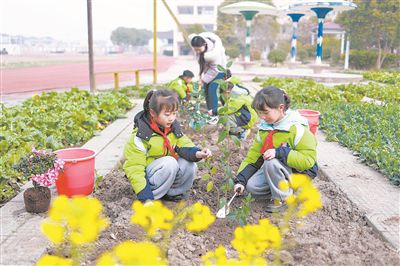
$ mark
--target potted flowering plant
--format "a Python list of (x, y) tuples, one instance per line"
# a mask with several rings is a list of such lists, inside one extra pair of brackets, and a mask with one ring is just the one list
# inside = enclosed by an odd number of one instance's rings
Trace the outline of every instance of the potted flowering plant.
[(14, 167), (17, 171), (21, 173), (26, 177), (31, 179), (34, 187), (27, 189), (24, 193), (24, 201), (27, 212), (38, 213), (46, 212), (49, 207), (51, 196), (49, 187), (54, 184), (58, 177), (60, 170), (63, 170), (64, 166), (64, 161), (57, 158), (56, 154), (52, 152), (48, 152), (44, 150), (37, 150), (33, 148), (31, 153), (21, 159)]

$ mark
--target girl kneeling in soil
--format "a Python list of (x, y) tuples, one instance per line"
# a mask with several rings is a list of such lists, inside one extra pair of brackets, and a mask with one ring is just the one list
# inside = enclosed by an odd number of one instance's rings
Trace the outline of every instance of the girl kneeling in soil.
[(224, 105), (218, 108), (216, 112), (210, 110), (209, 113), (210, 116), (215, 115), (228, 115), (229, 134), (237, 136), (240, 140), (245, 139), (247, 134), (249, 131), (257, 121), (257, 114), (255, 110), (251, 106), (253, 100), (251, 96), (243, 94), (233, 94), (232, 91), (234, 87), (233, 83), (228, 83), (228, 86), (226, 90), (222, 92), (224, 96), (228, 99), (227, 102), (222, 101)]
[(143, 201), (162, 198), (166, 200), (179, 200), (187, 198), (187, 191), (191, 188), (196, 171), (196, 166), (195, 162), (211, 156), (211, 150), (196, 148), (189, 138), (182, 133), (180, 125), (176, 119), (179, 101), (176, 95), (173, 91), (162, 89), (164, 90), (150, 91), (146, 97), (143, 104), (144, 110), (140, 112), (135, 116), (133, 133), (125, 147), (124, 154), (126, 161), (123, 166), (123, 168), (139, 200)]
[(313, 178), (317, 175), (318, 167), (316, 162), (317, 158), (316, 148), (317, 144), (315, 136), (309, 130), (307, 120), (296, 111), (289, 109), (290, 103), (290, 97), (282, 90), (275, 87), (266, 87), (257, 93), (253, 101), (252, 106), (257, 112), (262, 121), (259, 127), (260, 128), (256, 138), (246, 157), (239, 167), (238, 174), (235, 180), (234, 191), (239, 191), (239, 194), (243, 194), (244, 188), (254, 196), (261, 198), (270, 198), (270, 201), (266, 208), (267, 212), (278, 212), (286, 209), (284, 199), (293, 193), (291, 189), (283, 190), (279, 189), (279, 182), (283, 180), (290, 181), (290, 176), (293, 172), (298, 173), (303, 173)]

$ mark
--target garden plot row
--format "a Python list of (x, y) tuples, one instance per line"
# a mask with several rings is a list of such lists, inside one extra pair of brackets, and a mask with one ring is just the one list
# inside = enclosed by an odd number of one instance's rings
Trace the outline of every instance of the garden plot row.
[[(364, 161), (369, 165), (385, 174), (396, 185), (400, 185), (400, 87), (396, 85), (381, 86), (372, 83), (365, 85), (358, 84), (340, 85), (330, 88), (310, 80), (270, 78), (264, 81), (262, 86), (277, 86), (287, 91), (292, 98), (292, 102), (295, 108), (307, 108), (321, 111), (320, 127), (327, 136), (329, 140), (336, 141), (349, 148)], [(361, 102), (364, 96), (381, 100), (383, 104), (379, 105)]]

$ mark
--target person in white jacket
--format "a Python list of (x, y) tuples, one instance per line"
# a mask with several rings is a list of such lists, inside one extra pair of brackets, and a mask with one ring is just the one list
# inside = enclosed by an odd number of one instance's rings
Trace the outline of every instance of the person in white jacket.
[[(203, 89), (205, 90), (206, 102), (209, 113), (216, 113), (218, 106), (218, 97), (217, 93), (218, 85), (215, 81), (219, 79), (224, 79), (224, 72), (220, 72), (217, 67), (219, 65), (226, 67), (227, 60), (225, 53), (225, 49), (220, 38), (216, 34), (209, 32), (204, 32), (197, 35), (192, 33), (189, 37), (192, 47), (196, 54), (200, 69), (200, 81)], [(216, 124), (218, 121), (218, 116), (211, 116), (209, 122), (211, 124)]]

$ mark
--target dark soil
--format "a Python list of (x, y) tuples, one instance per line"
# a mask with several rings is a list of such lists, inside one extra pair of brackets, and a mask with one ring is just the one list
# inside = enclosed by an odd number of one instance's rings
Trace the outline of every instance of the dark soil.
[[(333, 183), (320, 175), (313, 181), (321, 192), (324, 208), (300, 221), (295, 221), (291, 224), (292, 230), (284, 244), (284, 248), (281, 253), (281, 260), (283, 264), (292, 265), (399, 265), (400, 261), (399, 255), (368, 226), (363, 213), (359, 211)], [(103, 202), (105, 215), (110, 219), (110, 227), (104, 231), (95, 245), (94, 252), (89, 255), (85, 264), (93, 265), (95, 259), (98, 255), (124, 240), (141, 240), (145, 237), (143, 230), (137, 226), (130, 223), (130, 217), (133, 213), (131, 209), (132, 202), (136, 199), (131, 187), (122, 170), (115, 170), (105, 177), (94, 195)], [(219, 244), (226, 245), (228, 256), (235, 257), (235, 252), (230, 245), (237, 222), (226, 219), (218, 219), (204, 234), (196, 235), (182, 230), (175, 233), (169, 246), (168, 257), (170, 265), (199, 265), (202, 257), (207, 251), (215, 249)], [(213, 151), (215, 163), (221, 168), (221, 154), (216, 145), (218, 133), (215, 126), (206, 126), (204, 132), (198, 133), (184, 126), (185, 133), (198, 145), (204, 144)], [(197, 178), (190, 193), (189, 203), (200, 202), (209, 206), (215, 214), (218, 209), (218, 197), (215, 189), (208, 193), (205, 192), (207, 182)], [(240, 148), (232, 144), (227, 144), (232, 153), (230, 164), (235, 172), (245, 156), (255, 134), (254, 130)], [(257, 200), (251, 204), (251, 213), (248, 219), (248, 223), (256, 223), (261, 218), (268, 217), (275, 223), (279, 223), (279, 217), (273, 217), (264, 211), (266, 202), (262, 200)], [(219, 169), (212, 179), (218, 187), (221, 183), (222, 173)], [(198, 178), (208, 171), (199, 165)], [(232, 208), (238, 207), (240, 200), (235, 200)], [(166, 202), (167, 206), (173, 208), (176, 203)], [(266, 255), (269, 260), (273, 260), (272, 255)]]
[(41, 213), (46, 212), (49, 208), (51, 198), (51, 194), (50, 189), (46, 187), (42, 187), (38, 188), (31, 187), (26, 190), (23, 195), (24, 196), (24, 200), (26, 211), (32, 213)]

